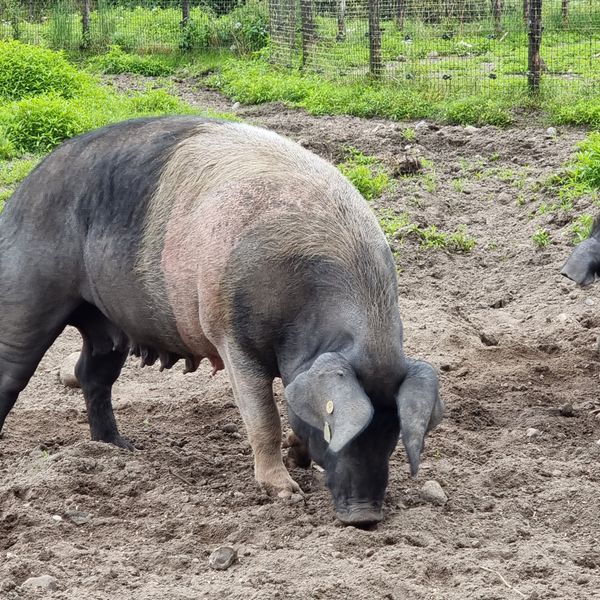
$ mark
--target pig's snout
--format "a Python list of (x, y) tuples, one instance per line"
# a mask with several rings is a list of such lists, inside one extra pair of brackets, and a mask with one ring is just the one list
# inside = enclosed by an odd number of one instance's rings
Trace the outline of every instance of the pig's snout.
[(378, 523), (383, 519), (383, 513), (381, 507), (371, 502), (357, 502), (351, 504), (346, 507), (336, 509), (336, 516), (343, 524), (360, 528), (368, 528), (372, 527)]

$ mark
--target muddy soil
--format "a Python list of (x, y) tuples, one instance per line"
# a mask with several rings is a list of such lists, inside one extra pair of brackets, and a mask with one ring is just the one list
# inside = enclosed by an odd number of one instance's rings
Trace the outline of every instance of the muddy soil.
[[(163, 374), (129, 360), (114, 390), (114, 405), (121, 430), (138, 448), (133, 454), (104, 444), (90, 442), (82, 394), (59, 384), (56, 367), (81, 344), (76, 331), (66, 331), (50, 350), (7, 421), (0, 447), (0, 596), (1, 600), (58, 599), (311, 599), (482, 600), (554, 598), (576, 600), (600, 599), (600, 421), (595, 417), (600, 381), (600, 358), (596, 342), (600, 329), (600, 288), (580, 290), (558, 274), (570, 250), (568, 226), (560, 211), (530, 217), (543, 203), (556, 201), (539, 185), (567, 161), (585, 132), (568, 129), (549, 139), (544, 126), (477, 130), (419, 124), (414, 142), (406, 142), (402, 130), (417, 125), (342, 117), (314, 118), (279, 105), (238, 109), (241, 117), (288, 135), (321, 155), (338, 162), (350, 145), (392, 164), (407, 151), (431, 160), (430, 175), (397, 180), (395, 188), (374, 204), (375, 208), (409, 213), (414, 221), (450, 232), (463, 223), (478, 242), (469, 254), (422, 249), (411, 237), (396, 247), (400, 274), (399, 293), (408, 355), (429, 359), (439, 368), (447, 414), (443, 424), (430, 436), (419, 476), (411, 481), (402, 448), (394, 453), (383, 522), (372, 532), (342, 527), (335, 521), (322, 474), (313, 468), (291, 472), (306, 493), (305, 501), (271, 500), (254, 484), (251, 454), (226, 376), (222, 372), (211, 379), (209, 365), (184, 377), (182, 364)], [(223, 111), (232, 103), (184, 82), (177, 89), (185, 99)], [(240, 560), (227, 571), (212, 571), (208, 564), (209, 553), (223, 544), (237, 549)], [(449, 497), (443, 508), (422, 501), (419, 492), (425, 480), (437, 479)], [(46, 574), (56, 578), (56, 590), (30, 591), (21, 586), (27, 578)], [(531, 240), (538, 226), (549, 229), (553, 243), (539, 250)], [(590, 210), (590, 198), (577, 201), (575, 212)]]

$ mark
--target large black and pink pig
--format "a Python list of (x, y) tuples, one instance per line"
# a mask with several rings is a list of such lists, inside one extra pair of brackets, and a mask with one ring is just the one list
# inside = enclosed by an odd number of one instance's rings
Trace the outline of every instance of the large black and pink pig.
[(286, 495), (299, 489), (284, 466), (281, 453), (281, 425), (271, 386), (275, 377), (283, 380), (290, 423), (303, 453), (325, 468), (337, 515), (345, 523), (364, 525), (380, 520), (391, 454), (401, 433), (413, 474), (417, 469), (426, 433), (440, 422), (442, 410), (436, 373), (429, 364), (404, 358), (395, 266), (385, 238), (368, 204), (335, 167), (287, 139), (253, 126), (185, 117), (138, 119), (97, 130), (62, 144), (27, 177), (8, 202), (0, 220), (0, 428), (48, 348), (68, 324), (77, 327), (83, 338), (83, 348), (76, 370), (86, 403), (92, 439), (132, 448), (119, 433), (111, 405), (111, 390), (129, 351), (140, 355), (145, 365), (159, 360), (166, 369), (182, 358), (191, 372), (207, 357), (215, 369), (226, 369), (254, 452), (256, 480), (271, 492)]

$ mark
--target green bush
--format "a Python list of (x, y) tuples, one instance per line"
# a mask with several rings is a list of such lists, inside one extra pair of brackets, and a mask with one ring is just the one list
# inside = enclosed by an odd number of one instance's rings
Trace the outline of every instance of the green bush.
[(91, 58), (88, 64), (93, 71), (108, 74), (115, 74), (128, 73), (137, 74), (145, 76), (163, 76), (172, 74), (173, 70), (171, 66), (166, 64), (159, 59), (155, 57), (134, 55), (125, 53), (119, 46), (112, 46), (107, 53)]
[(221, 49), (226, 48), (238, 54), (244, 54), (262, 49), (267, 44), (269, 29), (269, 20), (266, 5), (255, 1), (251, 1), (218, 18), (203, 14), (199, 20), (193, 20), (183, 29), (180, 48), (185, 50), (198, 49)]
[(19, 152), (28, 152), (32, 153), (47, 152), (63, 141), (83, 131), (84, 127), (79, 114), (73, 108), (71, 104), (56, 96), (48, 95), (25, 99), (8, 106), (8, 111), (2, 117), (7, 136), (10, 141)]
[(0, 41), (0, 98), (11, 100), (19, 100), (24, 98), (41, 94), (53, 93), (67, 98), (71, 97), (81, 89), (81, 81), (75, 68), (67, 62), (61, 54), (34, 46), (23, 44), (17, 41)]

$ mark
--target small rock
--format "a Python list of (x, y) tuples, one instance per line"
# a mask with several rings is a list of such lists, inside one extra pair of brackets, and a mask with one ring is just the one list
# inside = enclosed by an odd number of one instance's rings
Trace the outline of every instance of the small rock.
[(573, 321), (573, 318), (569, 315), (565, 313), (562, 313), (557, 316), (557, 320), (561, 323), (563, 323), (563, 324), (569, 321)]
[(332, 557), (336, 559), (342, 559), (344, 556), (342, 552), (336, 551), (332, 553)]
[(595, 303), (595, 301), (591, 298), (586, 298), (584, 302), (585, 304), (589, 306), (593, 306)]
[(240, 108), (240, 104), (239, 102), (235, 102), (231, 107), (234, 111)]
[(588, 576), (584, 575), (581, 575), (576, 581), (576, 583), (579, 585), (583, 585), (587, 584), (590, 580)]
[(483, 344), (487, 346), (496, 346), (498, 345), (498, 341), (496, 337), (492, 334), (484, 332), (483, 332), (481, 333), (480, 334), (480, 339)]
[(528, 428), (526, 434), (527, 437), (530, 438), (538, 437), (541, 433), (542, 432), (538, 429), (534, 428)]
[(234, 433), (238, 432), (238, 428), (236, 424), (232, 423), (228, 423), (224, 425), (223, 424), (222, 431), (223, 431), (227, 433)]
[(65, 516), (76, 525), (82, 525), (88, 523), (92, 516), (88, 513), (75, 511), (67, 512), (66, 511)]
[(59, 379), (64, 386), (72, 388), (79, 388), (80, 386), (79, 382), (75, 374), (75, 367), (80, 355), (79, 351), (68, 355), (61, 365), (59, 373)]
[(427, 480), (421, 489), (420, 495), (425, 501), (442, 506), (446, 504), (448, 500), (448, 497), (438, 482), (434, 480)]
[(213, 551), (208, 560), (210, 568), (217, 570), (226, 570), (236, 562), (238, 558), (237, 550), (228, 546), (218, 547), (215, 551)]
[(561, 416), (568, 417), (573, 417), (575, 413), (574, 410), (573, 405), (570, 403), (564, 403), (559, 409), (559, 413)]
[(553, 470), (551, 474), (552, 474), (553, 477), (558, 477), (562, 476), (562, 472), (559, 470)]
[(53, 515), (52, 518), (57, 523), (62, 521), (63, 520), (61, 516), (57, 515)]
[(472, 125), (468, 125), (464, 127), (464, 131), (467, 133), (474, 133), (478, 131), (478, 128)]
[(290, 497), (290, 499), (289, 499), (292, 504), (294, 504), (302, 502), (304, 499), (302, 495), (298, 493), (293, 493)]
[(428, 58), (433, 59), (435, 59), (439, 57), (439, 53), (437, 51), (433, 51), (429, 53)]
[(556, 137), (558, 133), (556, 128), (554, 127), (548, 127), (546, 131), (546, 135), (549, 137)]
[(375, 550), (373, 549), (367, 549), (365, 552), (365, 556), (368, 557), (370, 557), (374, 555), (375, 554)]
[(34, 590), (38, 589), (49, 590), (57, 590), (57, 579), (49, 575), (41, 575), (43, 576), (29, 578), (22, 583), (21, 588), (25, 590)]
[(422, 121), (417, 122), (414, 127), (414, 130), (417, 131), (421, 129), (425, 129), (428, 128), (428, 124), (426, 121), (422, 120)]

